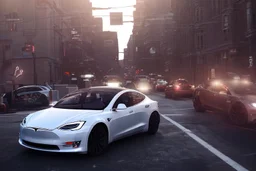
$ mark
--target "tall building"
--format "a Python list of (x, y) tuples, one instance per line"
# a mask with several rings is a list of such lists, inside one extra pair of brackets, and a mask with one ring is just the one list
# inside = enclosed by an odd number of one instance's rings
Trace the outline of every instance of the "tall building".
[[(164, 22), (166, 18), (170, 12), (171, 7), (170, 6), (170, 0), (162, 0), (158, 1), (154, 0), (150, 1), (140, 1), (138, 0), (136, 6), (136, 10), (134, 13), (134, 24), (133, 35), (134, 57), (134, 64), (138, 69), (142, 69), (146, 72), (158, 72), (160, 73), (165, 71), (162, 66), (165, 62), (165, 57), (161, 50), (162, 46), (164, 26), (165, 26)], [(156, 67), (155, 65), (156, 61), (159, 65)]]
[(241, 74), (246, 74), (255, 75), (255, 71), (253, 63), (255, 59), (255, 33), (255, 2), (250, 0), (213, 0), (209, 1), (199, 0), (172, 0), (172, 7), (175, 19), (177, 22), (177, 33), (175, 37), (176, 47), (175, 49), (173, 67), (173, 74), (175, 77), (182, 76), (199, 83), (209, 78), (216, 77), (222, 77), (228, 72), (233, 72)]
[[(34, 84), (32, 83), (42, 84), (45, 82), (58, 82), (60, 75), (60, 63), (62, 51), (60, 49), (65, 32), (59, 29), (65, 27), (65, 23), (60, 16), (64, 15), (64, 11), (62, 8), (59, 0), (27, 0), (26, 2), (18, 0), (1, 0), (0, 8), (0, 18), (1, 22), (0, 27), (0, 41), (3, 48), (0, 57), (0, 67), (1, 71), (0, 82), (2, 86), (2, 92), (4, 87), (6, 88), (13, 87), (6, 83), (23, 84)], [(34, 45), (35, 49), (35, 67), (36, 75), (34, 71), (33, 56), (31, 52), (22, 51), (22, 48), (26, 45)], [(20, 72), (19, 76), (13, 76), (16, 69)]]

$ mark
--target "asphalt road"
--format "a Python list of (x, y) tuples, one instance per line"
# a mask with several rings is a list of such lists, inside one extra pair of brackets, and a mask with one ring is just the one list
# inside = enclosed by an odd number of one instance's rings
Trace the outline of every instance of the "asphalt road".
[(112, 171), (129, 170), (136, 170), (159, 171), (166, 170), (171, 171), (175, 170), (218, 171), (241, 170), (256, 170), (256, 126), (252, 125), (245, 127), (239, 127), (231, 125), (222, 115), (210, 112), (202, 113), (196, 113), (193, 109), (191, 99), (181, 99), (175, 100), (165, 99), (161, 92), (148, 95), (153, 99), (159, 101), (160, 111), (163, 115), (158, 133), (153, 136), (142, 134), (134, 136), (112, 143), (105, 154), (97, 157), (90, 157), (86, 155), (78, 154), (66, 154), (39, 152), (25, 149), (18, 144), (18, 139), (19, 123), (30, 112), (20, 112), (13, 114), (0, 115), (0, 171), (8, 170), (35, 171), (67, 171), (74, 170), (78, 171), (93, 170)]

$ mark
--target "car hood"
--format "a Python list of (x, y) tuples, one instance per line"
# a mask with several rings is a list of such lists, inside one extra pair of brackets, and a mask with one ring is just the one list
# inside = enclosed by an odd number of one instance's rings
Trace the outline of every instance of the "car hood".
[(66, 109), (50, 108), (48, 109), (42, 110), (34, 113), (29, 116), (27, 120), (26, 127), (32, 127), (48, 129), (54, 129), (64, 124), (77, 121), (84, 120), (89, 117), (96, 114), (102, 113), (102, 111), (90, 110), (82, 110)]

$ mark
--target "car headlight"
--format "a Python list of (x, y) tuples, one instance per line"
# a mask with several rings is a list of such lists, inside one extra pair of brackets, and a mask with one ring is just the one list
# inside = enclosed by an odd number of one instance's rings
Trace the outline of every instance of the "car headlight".
[(256, 103), (252, 103), (251, 105), (256, 108)]
[(24, 118), (21, 123), (21, 124), (23, 127), (26, 123), (26, 118)]
[(63, 125), (58, 128), (58, 129), (63, 130), (69, 130), (73, 131), (81, 129), (85, 123), (85, 121), (80, 121), (78, 122), (68, 123)]

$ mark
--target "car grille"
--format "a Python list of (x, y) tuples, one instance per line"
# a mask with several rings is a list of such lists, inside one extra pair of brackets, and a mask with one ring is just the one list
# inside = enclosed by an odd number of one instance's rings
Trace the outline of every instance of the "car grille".
[(58, 146), (54, 145), (41, 144), (29, 142), (24, 140), (22, 140), (23, 144), (26, 145), (30, 147), (42, 149), (49, 150), (60, 150)]
[[(59, 137), (57, 135), (50, 131), (39, 129), (37, 130), (39, 131), (35, 131), (31, 128), (24, 128), (23, 130), (22, 128), (21, 135), (22, 137), (32, 137), (36, 139), (40, 139), (45, 140), (43, 139), (59, 140)], [(23, 138), (25, 139), (27, 138)]]

